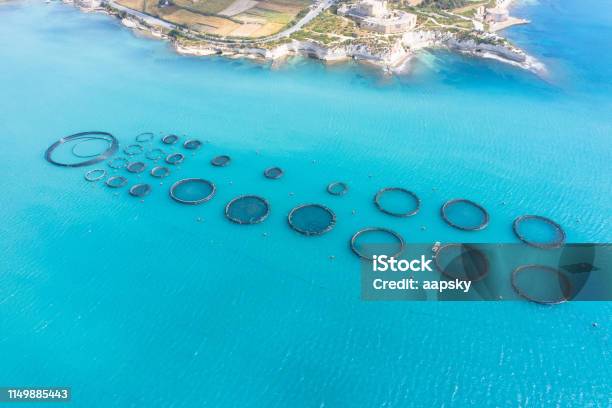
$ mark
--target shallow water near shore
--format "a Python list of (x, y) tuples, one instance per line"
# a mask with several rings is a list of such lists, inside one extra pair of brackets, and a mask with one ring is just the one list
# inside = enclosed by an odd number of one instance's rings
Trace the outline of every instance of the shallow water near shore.
[[(606, 406), (610, 392), (610, 303), (568, 304), (550, 308), (531, 304), (360, 302), (359, 261), (349, 249), (348, 240), (360, 227), (381, 226), (399, 231), (408, 242), (517, 242), (511, 228), (512, 220), (521, 214), (541, 214), (563, 225), (569, 242), (608, 242), (612, 241), (611, 75), (612, 6), (602, 1), (542, 1), (515, 6), (513, 13), (533, 23), (509, 29), (508, 36), (550, 67), (546, 79), (497, 63), (441, 52), (423, 52), (412, 63), (409, 75), (388, 78), (354, 64), (327, 66), (298, 58), (276, 69), (247, 61), (179, 56), (165, 43), (135, 36), (109, 16), (83, 13), (59, 3), (15, 2), (0, 5), (0, 132), (5, 146), (0, 152), (7, 174), (0, 202), (4, 215), (0, 255), (0, 385), (71, 385), (74, 406), (371, 407), (498, 405), (525, 406)], [(154, 191), (143, 200), (84, 180), (86, 170), (54, 167), (43, 160), (44, 150), (60, 137), (86, 130), (107, 130), (128, 146), (140, 132), (156, 132), (155, 147), (186, 153), (186, 161), (163, 180), (116, 171), (134, 182), (151, 182)], [(465, 232), (450, 228), (439, 217), (440, 206), (451, 198), (468, 198), (486, 207), (492, 219), (485, 231)], [(318, 202), (336, 211), (336, 228), (321, 237), (305, 237), (288, 228), (286, 216), (294, 206)], [(417, 193), (423, 202), (418, 216), (396, 219), (377, 211), (372, 201), (376, 190), (397, 185)], [(264, 223), (243, 227), (223, 218), (224, 204), (241, 194), (258, 194), (270, 201), (271, 213)], [(200, 176), (216, 182), (217, 196), (201, 206), (184, 206), (168, 198), (168, 188), (176, 179)], [(160, 132), (210, 141), (195, 153), (159, 144)], [(345, 196), (329, 196), (325, 187), (332, 181), (346, 181), (351, 189)], [(265, 179), (262, 172), (273, 165), (286, 171), (280, 180)], [(229, 167), (212, 167), (209, 160), (224, 153), (232, 157)]]

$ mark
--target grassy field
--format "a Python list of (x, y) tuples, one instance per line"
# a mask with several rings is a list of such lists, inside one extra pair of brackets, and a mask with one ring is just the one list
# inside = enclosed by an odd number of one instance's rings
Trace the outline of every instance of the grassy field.
[(145, 0), (121, 0), (117, 2), (126, 7), (136, 10), (140, 11), (144, 11), (145, 4)]
[(321, 43), (325, 45), (340, 44), (352, 41), (357, 38), (367, 38), (372, 36), (372, 33), (361, 29), (358, 26), (353, 20), (339, 16), (328, 10), (319, 15), (301, 30), (293, 34), (290, 38), (298, 40), (313, 40)]
[(281, 30), (295, 19), (298, 14), (312, 3), (312, 0), (255, 0), (247, 3), (238, 14), (232, 16), (219, 14), (235, 3), (245, 0), (171, 0), (171, 6), (159, 7), (157, 0), (117, 0), (119, 4), (163, 19), (199, 32), (223, 36), (254, 38), (273, 34)]
[(199, 11), (200, 12), (208, 14), (216, 14), (223, 10), (231, 4), (233, 3), (233, 0), (201, 0), (197, 1), (185, 0), (175, 0), (171, 1), (179, 8), (187, 8)]

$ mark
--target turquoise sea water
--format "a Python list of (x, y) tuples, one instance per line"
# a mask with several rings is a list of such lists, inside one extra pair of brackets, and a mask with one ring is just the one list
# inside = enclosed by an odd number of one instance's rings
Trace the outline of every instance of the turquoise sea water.
[[(509, 29), (510, 38), (549, 65), (549, 75), (543, 79), (501, 64), (441, 52), (421, 54), (413, 63), (409, 75), (387, 79), (362, 66), (327, 66), (299, 58), (280, 68), (220, 58), (188, 58), (175, 55), (165, 43), (138, 37), (107, 16), (81, 13), (66, 5), (16, 1), (0, 5), (0, 152), (5, 174), (0, 201), (3, 216), (0, 244), (0, 386), (35, 385), (72, 386), (74, 406), (246, 407), (571, 406), (609, 406), (612, 374), (610, 350), (610, 303), (567, 304), (549, 309), (526, 303), (368, 303), (360, 301), (359, 263), (346, 244), (357, 229), (377, 224), (400, 231), (409, 242), (449, 241), (516, 242), (509, 225), (516, 216), (530, 212), (550, 217), (564, 226), (570, 242), (612, 242), (612, 160), (609, 141), (612, 128), (612, 5), (609, 1), (544, 0), (520, 4), (514, 13), (532, 20), (532, 24)], [(42, 159), (45, 148), (63, 135), (93, 129), (111, 132), (127, 145), (142, 131), (171, 132), (210, 141), (142, 201), (83, 180), (84, 170), (53, 167)], [(486, 230), (471, 234), (448, 228), (437, 215), (443, 201), (458, 197), (473, 199), (489, 209), (492, 221)], [(308, 238), (287, 229), (285, 216), (293, 206), (315, 201), (335, 209), (338, 225), (324, 237)], [(424, 202), (419, 215), (398, 220), (377, 212), (371, 201), (378, 188), (397, 185), (416, 191)], [(266, 196), (273, 209), (267, 221), (257, 226), (238, 226), (222, 218), (223, 205), (234, 196), (251, 193)], [(205, 177), (217, 182), (218, 196), (202, 206), (182, 206), (167, 199), (167, 186), (183, 177)], [(340, 179), (352, 186), (347, 196), (333, 197), (324, 192), (327, 184)], [(263, 179), (262, 170), (275, 164), (286, 170), (282, 180)], [(213, 168), (208, 161), (219, 153), (233, 156), (229, 168)], [(130, 181), (152, 180), (145, 174)]]

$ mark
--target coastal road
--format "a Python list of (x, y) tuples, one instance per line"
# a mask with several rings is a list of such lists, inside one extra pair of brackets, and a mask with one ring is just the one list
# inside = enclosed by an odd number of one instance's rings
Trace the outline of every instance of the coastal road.
[[(287, 37), (300, 30), (321, 13), (336, 3), (339, 0), (321, 0), (303, 17), (292, 26), (280, 32), (270, 36), (262, 38), (250, 39), (233, 40), (214, 38), (210, 38), (204, 35), (193, 36), (214, 44), (221, 44), (225, 45), (232, 44), (259, 44), (276, 41), (282, 38)], [(144, 21), (149, 25), (163, 27), (172, 30), (178, 29), (177, 26), (166, 21), (121, 5), (112, 0), (108, 0), (106, 3), (113, 8)]]
[(278, 33), (260, 40), (259, 41), (255, 40), (255, 42), (262, 43), (279, 40), (280, 39), (289, 36), (294, 33), (300, 30), (317, 16), (324, 11), (333, 5), (338, 1), (336, 0), (323, 0), (318, 3), (316, 7), (312, 8), (305, 16), (292, 26)]

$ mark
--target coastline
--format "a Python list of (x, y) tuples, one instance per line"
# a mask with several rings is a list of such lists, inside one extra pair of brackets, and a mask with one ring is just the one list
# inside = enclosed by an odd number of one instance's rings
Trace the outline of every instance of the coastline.
[[(543, 2), (527, 6), (518, 0), (512, 12), (534, 22), (500, 33), (546, 63), (552, 76), (543, 79), (511, 66), (439, 49), (416, 51), (404, 75), (384, 75), (376, 65), (297, 58), (278, 59), (279, 69), (258, 60), (182, 56), (147, 31), (131, 31), (106, 14), (85, 14), (57, 2), (11, 0), (0, 7), (4, 134), (7, 141), (6, 168), (14, 179), (4, 187), (5, 241), (2, 259), (3, 360), (1, 382), (10, 386), (70, 386), (73, 399), (64, 408), (108, 408), (134, 405), (153, 408), (283, 408), (390, 408), (513, 405), (526, 408), (553, 405), (605, 406), (608, 402), (612, 303), (571, 301), (557, 306), (510, 300), (512, 268), (490, 272), (471, 286), (493, 294), (489, 281), (505, 282), (504, 302), (449, 301), (450, 296), (427, 292), (426, 301), (365, 301), (361, 299), (361, 261), (349, 248), (352, 235), (365, 227), (384, 227), (400, 234), (407, 243), (502, 243), (551, 258), (551, 265), (579, 281), (589, 273), (560, 250), (530, 249), (515, 236), (510, 224), (522, 214), (541, 214), (563, 226), (568, 242), (598, 249), (590, 263), (602, 270), (598, 243), (612, 242), (612, 184), (609, 180), (612, 95), (612, 54), (604, 53), (612, 33), (612, 3)], [(114, 134), (121, 145), (115, 155), (148, 164), (142, 174), (108, 167), (108, 161), (82, 168), (61, 168), (44, 161), (45, 148), (69, 134), (96, 129)], [(303, 203), (321, 203), (337, 215), (336, 227), (321, 237), (308, 237), (291, 230), (286, 219), (291, 209)], [(481, 231), (461, 231), (443, 221), (441, 207), (451, 198), (469, 199), (487, 209), (491, 223)], [(423, 199), (418, 215), (401, 219), (379, 212), (372, 199), (381, 188), (404, 187)], [(248, 194), (260, 195), (270, 204), (268, 220), (252, 226), (229, 222), (224, 211), (231, 199)], [(216, 197), (198, 206), (181, 205), (167, 193), (176, 180), (197, 176), (216, 183)], [(145, 157), (154, 148), (186, 155), (179, 167)], [(123, 152), (143, 131), (155, 133), (139, 155), (129, 156)], [(466, 222), (478, 214), (468, 203), (446, 213)], [(74, 148), (80, 156), (101, 151), (107, 143), (92, 141)], [(151, 184), (151, 194), (132, 198), (128, 190), (135, 184)], [(344, 196), (330, 195), (326, 187), (339, 180), (350, 188)], [(525, 232), (550, 240), (552, 231), (524, 223)], [(104, 181), (115, 175), (129, 179), (124, 188), (109, 188)], [(220, 154), (232, 157), (229, 167), (213, 167), (209, 161)], [(105, 169), (106, 176), (93, 183), (83, 177), (92, 169)], [(280, 179), (267, 179), (263, 171), (274, 166), (284, 171)], [(190, 137), (206, 142), (198, 151), (182, 147)], [(158, 180), (148, 172), (157, 166), (169, 168), (169, 175)], [(385, 203), (399, 210), (405, 196), (389, 196)], [(182, 138), (173, 146), (164, 144), (160, 139), (171, 132)], [(395, 242), (383, 232), (361, 242)], [(539, 282), (559, 283), (554, 276), (540, 270)], [(55, 157), (75, 159), (70, 144)], [(529, 263), (535, 260), (512, 255), (511, 261)], [(501, 256), (496, 248), (487, 254), (496, 262)], [(473, 257), (455, 266), (475, 265)]]
[[(287, 37), (275, 42), (262, 41), (258, 39), (232, 42), (219, 39), (209, 40), (190, 38), (176, 35), (176, 30), (167, 22), (132, 10), (133, 14), (126, 14), (126, 10), (130, 10), (111, 1), (103, 7), (92, 8), (83, 6), (71, 0), (62, 0), (66, 4), (73, 4), (83, 12), (98, 12), (110, 15), (119, 19), (122, 25), (146, 37), (169, 41), (176, 52), (181, 55), (202, 57), (214, 55), (232, 58), (243, 58), (278, 64), (287, 59), (296, 56), (318, 59), (326, 63), (341, 63), (349, 60), (376, 66), (388, 75), (403, 71), (404, 65), (422, 49), (444, 49), (478, 58), (491, 59), (528, 71), (540, 76), (546, 74), (546, 67), (534, 57), (509, 42), (497, 32), (517, 24), (525, 24), (529, 21), (512, 17), (501, 27), (492, 27), (491, 32), (475, 35), (471, 32), (459, 33), (450, 31), (416, 30), (405, 32), (391, 44), (373, 45), (360, 43), (328, 46), (311, 40), (299, 40)], [(515, 0), (502, 0), (499, 7), (507, 11)]]
[[(176, 52), (183, 55), (196, 56), (204, 56), (217, 55), (235, 58), (243, 58), (263, 60), (275, 63), (294, 56), (301, 56), (320, 60), (326, 63), (338, 63), (351, 60), (374, 65), (388, 73), (394, 73), (415, 56), (418, 51), (425, 49), (444, 49), (479, 58), (491, 59), (526, 70), (538, 75), (546, 74), (546, 67), (534, 57), (529, 55), (519, 48), (506, 44), (487, 44), (479, 43), (471, 39), (459, 39), (452, 33), (422, 32), (412, 32), (402, 38), (401, 42), (396, 43), (394, 47), (380, 52), (373, 52), (363, 46), (343, 47), (325, 47), (313, 42), (293, 40), (287, 44), (280, 45), (272, 49), (253, 47), (241, 47), (203, 44), (199, 45), (188, 45), (167, 37)], [(420, 39), (412, 38), (416, 34)]]

